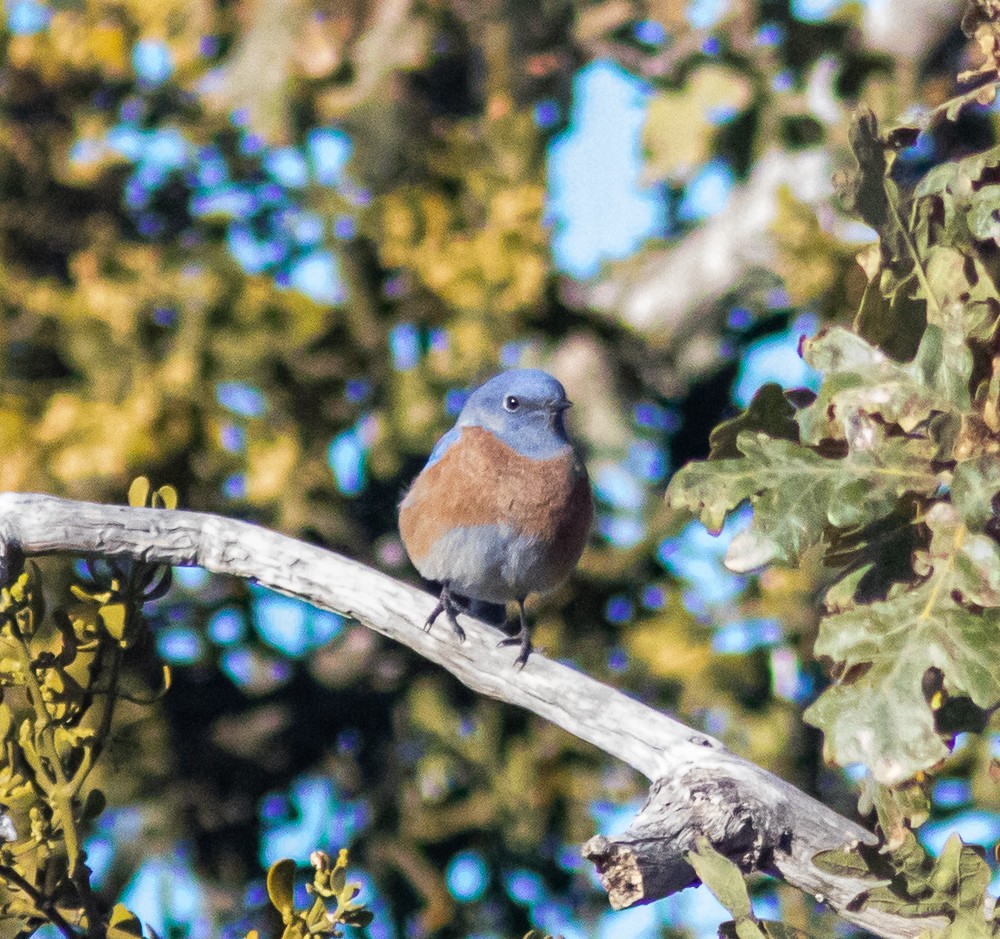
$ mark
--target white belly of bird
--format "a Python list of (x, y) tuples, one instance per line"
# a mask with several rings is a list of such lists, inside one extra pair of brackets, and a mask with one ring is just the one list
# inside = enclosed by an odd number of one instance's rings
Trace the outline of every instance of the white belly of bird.
[(453, 590), (461, 595), (490, 602), (503, 603), (524, 597), (531, 593), (547, 591), (558, 584), (547, 561), (550, 546), (534, 536), (517, 535), (504, 526), (483, 525), (457, 528), (440, 537), (418, 567), (421, 575), (430, 580), (447, 581)]

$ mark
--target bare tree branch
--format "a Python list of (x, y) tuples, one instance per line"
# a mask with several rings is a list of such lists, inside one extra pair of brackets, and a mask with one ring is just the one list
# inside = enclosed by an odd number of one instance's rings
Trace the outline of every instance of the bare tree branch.
[(691, 884), (696, 879), (684, 856), (701, 834), (747, 870), (767, 870), (825, 901), (844, 918), (884, 937), (916, 937), (921, 931), (946, 925), (944, 919), (908, 919), (863, 907), (863, 882), (831, 875), (812, 863), (815, 853), (860, 841), (874, 842), (874, 836), (772, 774), (731, 753), (714, 740), (569, 667), (534, 653), (524, 670), (516, 670), (509, 650), (498, 649), (496, 630), (465, 616), (466, 641), (460, 644), (447, 627), (425, 632), (421, 627), (435, 600), (428, 594), (347, 558), (252, 524), (203, 513), (97, 505), (34, 494), (2, 493), (0, 497), (0, 582), (5, 582), (22, 556), (62, 553), (138, 559), (150, 563), (200, 566), (212, 572), (244, 578), (352, 618), (442, 666), (473, 690), (527, 709), (623, 761), (654, 781), (649, 799), (624, 836), (592, 838), (582, 850), (596, 865), (615, 908), (656, 900)]
[(676, 242), (660, 249), (651, 248), (632, 259), (617, 264), (605, 275), (590, 283), (564, 284), (570, 300), (627, 325), (662, 347), (703, 328), (704, 312), (734, 288), (754, 269), (773, 270), (776, 250), (770, 230), (777, 213), (777, 192), (788, 186), (800, 199), (813, 205), (825, 204), (832, 189), (829, 155), (824, 149), (814, 148), (792, 153), (774, 149), (760, 156), (748, 181), (733, 188), (724, 210)]

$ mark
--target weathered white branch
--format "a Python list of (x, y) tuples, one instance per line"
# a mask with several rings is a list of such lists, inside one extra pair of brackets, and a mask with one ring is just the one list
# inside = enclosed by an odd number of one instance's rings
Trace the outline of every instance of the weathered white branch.
[(773, 148), (758, 159), (749, 180), (732, 188), (725, 209), (676, 242), (661, 249), (649, 249), (631, 260), (622, 263), (589, 284), (566, 285), (574, 302), (629, 326), (659, 347), (675, 345), (679, 340), (704, 329), (704, 312), (735, 288), (755, 269), (774, 270), (776, 248), (771, 231), (778, 209), (777, 193), (786, 186), (802, 201), (815, 206), (827, 203), (832, 190), (829, 152), (819, 147), (791, 153)]
[(426, 633), (421, 626), (434, 604), (431, 596), (362, 564), (261, 527), (209, 514), (99, 505), (33, 494), (0, 493), (0, 582), (20, 556), (60, 553), (126, 558), (173, 565), (198, 565), (210, 571), (245, 578), (352, 618), (444, 667), (472, 689), (529, 710), (625, 762), (654, 781), (649, 800), (626, 833), (613, 839), (597, 837), (584, 846), (584, 854), (595, 862), (615, 908), (658, 899), (690, 884), (695, 878), (684, 857), (700, 834), (747, 869), (764, 869), (827, 901), (841, 916), (884, 937), (912, 937), (944, 921), (908, 919), (864, 908), (862, 882), (831, 876), (811, 862), (815, 853), (861, 840), (872, 841), (873, 835), (770, 773), (727, 751), (720, 743), (567, 666), (535, 653), (521, 672), (513, 668), (510, 649), (498, 649), (496, 630), (466, 616), (462, 621), (468, 638), (461, 644), (445, 625)]

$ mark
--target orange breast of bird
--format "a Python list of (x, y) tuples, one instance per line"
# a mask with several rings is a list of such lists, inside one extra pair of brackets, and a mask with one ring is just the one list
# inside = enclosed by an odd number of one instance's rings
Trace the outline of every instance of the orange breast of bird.
[(399, 519), (400, 533), (412, 561), (419, 570), (443, 537), (457, 529), (488, 525), (544, 546), (537, 584), (532, 591), (545, 591), (566, 577), (578, 560), (589, 534), (593, 511), (591, 493), (585, 468), (569, 445), (564, 452), (551, 459), (537, 460), (525, 457), (481, 427), (465, 427), (457, 441), (439, 459), (420, 474), (402, 502)]

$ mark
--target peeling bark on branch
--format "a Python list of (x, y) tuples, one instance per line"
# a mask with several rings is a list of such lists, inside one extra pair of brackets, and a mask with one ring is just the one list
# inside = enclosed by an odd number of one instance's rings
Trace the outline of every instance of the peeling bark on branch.
[(884, 937), (914, 937), (926, 929), (945, 925), (944, 920), (910, 919), (856, 907), (864, 884), (856, 880), (835, 877), (812, 864), (814, 854), (874, 836), (772, 774), (731, 753), (714, 740), (573, 669), (535, 653), (521, 672), (515, 669), (510, 651), (498, 649), (496, 630), (468, 617), (462, 618), (468, 639), (460, 644), (450, 629), (421, 629), (435, 600), (428, 594), (347, 558), (252, 524), (201, 513), (98, 505), (33, 494), (1, 493), (0, 498), (0, 583), (23, 556), (62, 553), (138, 559), (152, 563), (201, 566), (212, 572), (242, 577), (354, 619), (444, 667), (473, 690), (527, 709), (628, 764), (654, 781), (648, 801), (625, 834), (609, 839), (596, 836), (583, 847), (584, 855), (595, 862), (614, 908), (660, 899), (692, 883), (696, 877), (684, 858), (700, 834), (747, 870), (767, 870), (825, 901), (844, 918)]

